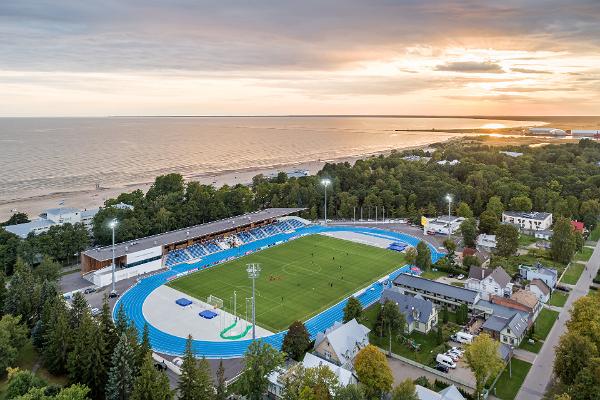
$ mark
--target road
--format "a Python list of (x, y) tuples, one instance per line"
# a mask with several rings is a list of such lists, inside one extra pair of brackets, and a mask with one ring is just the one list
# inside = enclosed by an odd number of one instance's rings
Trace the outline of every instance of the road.
[(517, 395), (515, 400), (527, 400), (542, 399), (545, 392), (553, 376), (552, 370), (554, 362), (555, 354), (554, 348), (558, 344), (560, 336), (566, 331), (566, 323), (569, 318), (569, 311), (576, 300), (588, 294), (589, 287), (600, 266), (600, 240), (596, 245), (594, 251), (583, 272), (579, 280), (571, 292), (565, 305), (559, 315), (559, 319), (557, 320), (545, 341)]

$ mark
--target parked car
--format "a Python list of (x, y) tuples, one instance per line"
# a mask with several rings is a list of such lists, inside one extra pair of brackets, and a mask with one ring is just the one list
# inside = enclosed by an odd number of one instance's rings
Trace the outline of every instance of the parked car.
[(455, 275), (451, 273), (452, 274), (448, 274), (448, 278), (454, 278), (455, 276)]
[(448, 351), (450, 351), (459, 355), (460, 356), (464, 355), (464, 350), (462, 348), (458, 347), (453, 347)]
[(456, 364), (453, 359), (443, 354), (437, 354), (436, 358), (436, 362), (449, 368), (456, 368)]
[(93, 307), (95, 308), (91, 308), (91, 314), (92, 316), (96, 316), (100, 314), (101, 313), (100, 309)]
[(459, 274), (456, 278), (456, 279), (461, 280), (465, 278), (465, 275), (463, 274)]
[(459, 343), (468, 344), (472, 343), (474, 336), (468, 333), (462, 332), (457, 332), (451, 336), (451, 340), (452, 340)]
[(447, 366), (438, 363), (435, 367), (435, 369), (439, 371), (444, 373), (448, 373), (449, 369)]
[(454, 361), (457, 361), (459, 357), (455, 354), (450, 352), (445, 352), (447, 353), (443, 354), (450, 358)]
[(111, 292), (108, 297), (111, 298), (115, 298), (119, 297), (119, 293), (115, 292), (116, 291), (111, 291)]
[(183, 359), (179, 357), (177, 357), (172, 360), (173, 364), (174, 364), (179, 367), (181, 367), (183, 363)]
[(84, 294), (88, 294), (93, 293), (97, 290), (96, 289), (92, 287), (91, 287), (84, 289)]

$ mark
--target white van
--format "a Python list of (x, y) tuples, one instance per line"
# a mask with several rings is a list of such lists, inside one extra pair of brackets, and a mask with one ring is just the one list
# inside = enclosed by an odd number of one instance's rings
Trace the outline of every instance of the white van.
[(455, 363), (449, 356), (442, 354), (437, 354), (436, 359), (437, 363), (453, 369), (457, 367)]
[(457, 332), (453, 335), (452, 335), (451, 339), (457, 342), (465, 344), (470, 344), (473, 342), (474, 336), (468, 333), (462, 332)]

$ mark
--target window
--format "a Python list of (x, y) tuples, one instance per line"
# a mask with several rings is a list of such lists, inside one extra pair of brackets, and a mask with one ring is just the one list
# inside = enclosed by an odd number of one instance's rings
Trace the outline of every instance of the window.
[(507, 328), (507, 333), (510, 334), (511, 334), (510, 328)]

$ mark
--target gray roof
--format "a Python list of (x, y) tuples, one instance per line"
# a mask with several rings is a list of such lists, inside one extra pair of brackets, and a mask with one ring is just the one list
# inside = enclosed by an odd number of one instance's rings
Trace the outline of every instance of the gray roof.
[(355, 318), (344, 324), (338, 321), (323, 333), (319, 333), (315, 340), (315, 349), (326, 337), (338, 357), (342, 365), (352, 360), (358, 351), (369, 343), (368, 338), (369, 329), (363, 325), (358, 323)]
[(492, 273), (492, 269), (484, 268), (476, 266), (471, 266), (469, 270), (469, 274), (468, 278), (471, 279), (481, 280), (485, 278)]
[(543, 212), (530, 212), (508, 211), (504, 211), (503, 214), (508, 216), (520, 218), (524, 218), (529, 219), (542, 221), (546, 219), (547, 217), (552, 215), (551, 213)]
[(90, 209), (82, 210), (80, 214), (82, 218), (92, 217), (96, 215), (99, 212), (100, 208), (94, 208)]
[(61, 207), (57, 208), (51, 208), (44, 211), (44, 213), (57, 214), (61, 214), (76, 213), (80, 211), (79, 209), (70, 207)]
[(46, 219), (38, 219), (25, 223), (13, 225), (9, 225), (4, 227), (6, 231), (14, 234), (22, 238), (26, 238), (30, 232), (31, 232), (35, 229), (49, 228), (55, 224), (54, 222)]
[[(383, 304), (386, 300), (390, 300), (397, 304), (401, 313), (405, 315), (406, 322), (410, 324), (414, 321), (416, 316), (421, 323), (427, 323), (433, 311), (433, 303), (430, 301), (417, 296), (406, 295), (396, 290), (390, 289), (385, 289), (382, 294), (380, 301)], [(412, 311), (416, 311), (416, 314)]]
[(494, 315), (490, 317), (486, 320), (482, 326), (482, 328), (492, 331), (499, 332), (506, 328), (508, 326), (511, 330), (516, 336), (520, 336), (524, 333), (528, 326), (528, 319), (523, 317), (519, 313), (515, 313), (512, 317), (508, 318)]
[(478, 292), (473, 290), (468, 289), (451, 285), (422, 278), (408, 274), (402, 273), (394, 281), (394, 285), (404, 285), (413, 288), (423, 290), (467, 302), (472, 303), (475, 301), (478, 296)]
[(503, 305), (493, 303), (489, 301), (485, 300), (479, 300), (476, 304), (479, 308), (484, 307), (492, 310), (492, 314), (495, 316), (499, 316), (505, 318), (512, 318), (515, 314), (519, 314), (523, 317), (526, 318), (530, 317), (528, 312), (519, 310), (507, 307)]
[(551, 276), (555, 278), (559, 277), (558, 276), (558, 272), (557, 270), (552, 268), (548, 268), (542, 265), (541, 263), (537, 262), (534, 266), (524, 265), (525, 264), (519, 265), (519, 269), (523, 269), (533, 271), (531, 272), (536, 272), (540, 274)]
[(531, 280), (530, 285), (533, 285), (538, 287), (542, 293), (546, 294), (546, 295), (550, 294), (551, 290), (551, 289), (543, 280), (536, 278), (535, 278)]
[(507, 284), (511, 282), (511, 278), (502, 267), (496, 267), (491, 274), (491, 277), (503, 288), (507, 286)]
[[(121, 257), (131, 252), (135, 252), (148, 249), (157, 246), (162, 246), (181, 242), (209, 235), (225, 232), (252, 224), (288, 215), (304, 210), (306, 208), (270, 208), (267, 209), (204, 224), (181, 229), (117, 244), (115, 247), (115, 257)], [(83, 254), (99, 261), (103, 261), (111, 259), (112, 255), (112, 246), (107, 246), (99, 248), (87, 250)]]

